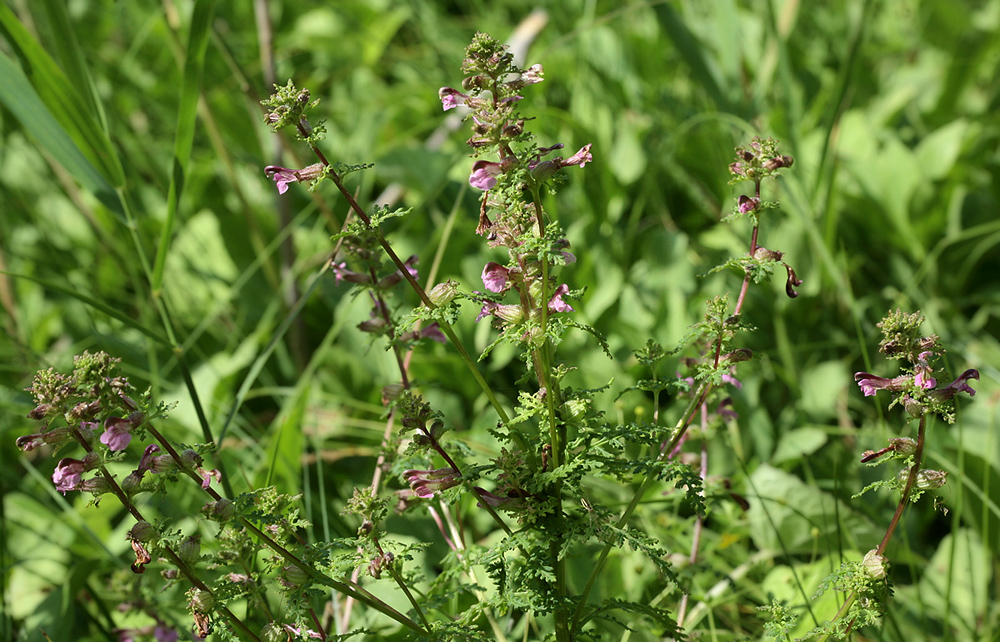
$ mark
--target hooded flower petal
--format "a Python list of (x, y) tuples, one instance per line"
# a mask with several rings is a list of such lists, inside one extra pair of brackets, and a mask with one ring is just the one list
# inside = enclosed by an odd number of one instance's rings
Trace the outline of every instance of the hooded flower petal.
[(589, 143), (583, 147), (573, 156), (561, 162), (563, 167), (577, 165), (582, 168), (593, 159), (590, 151), (593, 144)]
[(489, 190), (497, 184), (497, 178), (502, 172), (501, 164), (483, 160), (479, 160), (474, 163), (472, 172), (469, 181), (472, 186), (485, 191)]
[(509, 270), (503, 266), (495, 262), (490, 262), (485, 265), (482, 274), (482, 280), (487, 290), (494, 293), (500, 293), (506, 289), (508, 282)]
[(892, 391), (900, 391), (908, 377), (897, 377), (892, 379), (880, 377), (864, 372), (859, 372), (855, 374), (855, 379), (865, 396), (873, 396), (879, 390), (885, 389)]
[(439, 91), (439, 97), (443, 106), (443, 110), (446, 111), (465, 104), (469, 97), (469, 96), (451, 87), (442, 87)]
[(549, 309), (554, 312), (571, 312), (575, 310), (561, 298), (569, 292), (568, 284), (562, 284), (556, 288), (556, 289), (548, 304)]
[(322, 163), (317, 163), (298, 170), (279, 166), (267, 166), (265, 169), (265, 175), (275, 181), (279, 194), (283, 194), (287, 191), (289, 183), (305, 180), (312, 180), (318, 178), (322, 174), (324, 167)]
[(490, 315), (494, 313), (499, 306), (499, 304), (495, 302), (491, 301), (486, 301), (483, 305), (479, 314), (476, 319), (477, 322), (481, 320), (485, 317)]
[(132, 438), (131, 432), (132, 428), (132, 423), (125, 419), (117, 417), (109, 417), (105, 422), (105, 431), (100, 438), (101, 443), (104, 443), (111, 451), (122, 451), (127, 447)]
[(293, 169), (277, 166), (267, 166), (265, 169), (265, 175), (275, 181), (279, 194), (284, 194), (288, 189), (288, 184), (300, 180)]
[(409, 484), (411, 489), (419, 498), (432, 498), (435, 492), (456, 486), (461, 482), (461, 475), (455, 468), (448, 467), (434, 470), (408, 470), (404, 472), (404, 476)]
[(56, 489), (64, 493), (67, 491), (76, 489), (81, 482), (81, 474), (87, 470), (85, 462), (75, 459), (67, 458), (60, 460), (52, 476), (53, 481), (56, 485)]
[(944, 401), (949, 399), (959, 392), (965, 392), (972, 396), (976, 395), (976, 391), (969, 386), (967, 382), (970, 379), (974, 379), (979, 380), (980, 376), (978, 370), (974, 369), (969, 369), (946, 387), (931, 393), (937, 400)]

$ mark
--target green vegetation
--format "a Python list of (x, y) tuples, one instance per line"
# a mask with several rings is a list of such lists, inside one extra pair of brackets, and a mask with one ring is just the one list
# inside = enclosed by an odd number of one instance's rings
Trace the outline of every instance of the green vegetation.
[[(935, 371), (942, 386), (970, 367), (979, 370), (975, 401), (957, 400), (954, 425), (927, 415), (923, 463), (948, 473), (948, 484), (907, 507), (886, 552), (891, 593), (883, 618), (857, 621), (853, 639), (975, 641), (999, 637), (1000, 444), (995, 417), (1000, 357), (1000, 82), (1000, 1), (562, 2), (542, 14), (530, 3), (345, 0), (329, 3), (272, 3), (263, 22), (251, 2), (12, 2), (0, 5), (0, 351), (3, 610), (0, 639), (118, 640), (116, 629), (152, 629), (157, 617), (189, 638), (188, 585), (160, 577), (173, 564), (154, 558), (144, 575), (134, 574), (128, 533), (136, 523), (113, 497), (56, 491), (51, 478), (59, 459), (83, 453), (49, 445), (22, 454), (14, 442), (37, 430), (29, 388), (38, 370), (72, 371), (74, 355), (104, 351), (117, 359), (147, 415), (176, 402), (155, 429), (175, 444), (217, 443), (204, 468), (224, 471), (218, 494), (290, 514), (288, 526), (306, 543), (341, 542), (347, 556), (363, 519), (386, 508), (354, 491), (371, 485), (388, 426), (383, 388), (399, 382), (397, 355), (358, 325), (370, 320), (371, 298), (339, 282), (330, 263), (350, 208), (331, 180), (278, 193), (264, 166), (304, 167), (315, 162), (306, 145), (265, 125), (262, 101), (290, 79), (320, 102), (309, 118), (327, 131), (319, 146), (360, 204), (383, 203), (381, 231), (402, 259), (415, 255), (425, 289), (449, 279), (481, 292), (483, 265), (508, 258), (476, 234), (482, 192), (469, 185), (468, 128), (442, 109), (438, 88), (460, 85), (463, 53), (477, 30), (505, 39), (517, 32), (531, 44), (519, 65), (544, 64), (545, 82), (526, 89), (523, 112), (539, 146), (565, 143), (565, 157), (590, 142), (593, 161), (583, 170), (568, 168), (555, 194), (541, 197), (577, 259), (558, 275), (581, 293), (571, 319), (604, 337), (610, 357), (592, 335), (571, 327), (559, 346), (565, 392), (607, 388), (585, 412), (622, 427), (651, 424), (674, 427), (688, 400), (648, 379), (679, 374), (692, 350), (663, 356), (647, 340), (672, 349), (723, 293), (735, 302), (744, 274), (715, 266), (746, 255), (753, 218), (723, 223), (746, 184), (729, 185), (733, 150), (757, 136), (774, 138), (795, 164), (760, 189), (779, 208), (761, 211), (761, 246), (780, 251), (803, 284), (787, 298), (779, 261), (773, 280), (749, 288), (741, 323), (757, 329), (741, 340), (755, 358), (739, 365), (740, 390), (730, 390), (737, 418), (692, 437), (684, 451), (708, 460), (704, 521), (673, 483), (658, 482), (633, 509), (630, 523), (650, 540), (633, 540), (609, 553), (592, 600), (620, 600), (620, 608), (592, 621), (595, 640), (659, 640), (664, 611), (694, 638), (717, 640), (796, 639), (837, 613), (852, 592), (874, 600), (845, 568), (880, 575), (865, 554), (878, 546), (900, 499), (892, 488), (863, 489), (904, 469), (901, 460), (870, 468), (860, 458), (895, 437), (917, 437), (917, 425), (885, 395), (864, 398), (853, 373), (901, 374), (879, 356), (880, 322), (889, 310), (923, 311), (922, 331), (947, 348)], [(411, 358), (412, 385), (447, 423), (445, 443), (471, 462), (500, 457), (495, 404), (513, 410), (526, 369), (515, 346), (500, 343), (478, 365), (498, 400), (489, 399), (452, 347), (424, 341)], [(420, 596), (431, 578), (460, 569), (432, 514), (420, 507), (380, 523)], [(445, 640), (468, 633), (441, 613), (463, 613), (491, 639), (540, 639), (554, 628), (552, 616), (499, 617), (470, 607), (493, 590), (486, 559), (475, 584), (428, 604)], [(209, 498), (191, 482), (136, 500), (174, 535), (204, 534), (201, 554), (218, 554), (217, 525), (199, 511)], [(272, 592), (262, 600), (273, 613), (230, 605), (257, 627), (310, 601), (321, 617), (345, 622), (344, 586), (336, 580), (300, 601)], [(503, 531), (467, 488), (443, 490), (471, 544), (493, 547)], [(574, 509), (623, 513), (637, 490), (590, 471)], [(355, 603), (349, 626), (328, 633), (366, 629), (354, 639), (403, 639), (410, 629), (390, 612)], [(451, 328), (475, 360), (498, 336), (467, 299)], [(575, 550), (557, 575), (580, 592), (602, 551), (598, 543)], [(383, 501), (407, 486), (402, 470), (422, 467), (402, 459), (383, 469)], [(389, 580), (359, 582), (402, 614), (411, 604)], [(390, 302), (404, 312), (420, 303), (413, 291), (398, 288)], [(613, 438), (656, 445), (670, 433), (623, 433)], [(154, 603), (133, 603), (139, 582), (163, 591)], [(121, 482), (136, 465), (134, 457), (108, 465)], [(663, 549), (674, 577), (643, 554)]]

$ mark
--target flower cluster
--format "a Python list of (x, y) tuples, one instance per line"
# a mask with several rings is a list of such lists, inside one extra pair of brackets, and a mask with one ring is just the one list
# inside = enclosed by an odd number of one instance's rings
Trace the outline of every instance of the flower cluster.
[(776, 140), (754, 137), (748, 145), (736, 148), (736, 160), (728, 166), (732, 178), (729, 184), (750, 181), (754, 184), (754, 195), (739, 195), (730, 217), (750, 216), (754, 222), (755, 232), (748, 257), (739, 264), (753, 280), (757, 280), (756, 273), (769, 272), (774, 264), (780, 264), (787, 270), (786, 293), (792, 299), (799, 295), (795, 289), (803, 283), (797, 276), (793, 268), (783, 260), (784, 252), (771, 250), (757, 244), (756, 230), (759, 224), (759, 216), (763, 211), (777, 207), (777, 202), (761, 200), (761, 185), (764, 179), (775, 177), (779, 170), (791, 167), (794, 162), (791, 156), (778, 154)]
[[(525, 120), (518, 112), (518, 105), (523, 99), (522, 88), (543, 81), (543, 66), (536, 64), (523, 71), (513, 64), (511, 54), (498, 41), (481, 32), (474, 37), (461, 68), (467, 74), (461, 85), (468, 93), (449, 87), (440, 88), (439, 93), (443, 109), (447, 110), (463, 105), (469, 109), (473, 135), (467, 142), (477, 154), (489, 154), (493, 158), (476, 160), (468, 177), (471, 185), (485, 192), (477, 232), (487, 236), (498, 245), (513, 247), (518, 236), (533, 226), (541, 233), (544, 224), (537, 196), (541, 186), (552, 179), (562, 168), (574, 166), (583, 167), (593, 160), (589, 143), (567, 158), (559, 156), (545, 159), (551, 154), (564, 148), (563, 143), (540, 148), (530, 143), (532, 136), (525, 128)], [(524, 189), (536, 196), (531, 204), (525, 204), (521, 193)], [(498, 217), (496, 221), (490, 219), (491, 212)]]
[(955, 395), (961, 392), (974, 396), (976, 391), (967, 383), (971, 379), (979, 380), (979, 371), (970, 368), (947, 385), (939, 387), (935, 372), (935, 363), (943, 353), (937, 335), (923, 336), (919, 332), (924, 317), (918, 313), (908, 314), (896, 309), (877, 325), (882, 330), (883, 336), (879, 349), (887, 358), (907, 360), (911, 366), (902, 374), (895, 377), (882, 377), (866, 372), (855, 372), (855, 381), (865, 396), (873, 396), (880, 390), (885, 390), (896, 395), (892, 405), (902, 405), (911, 418), (918, 418), (928, 413), (940, 413), (946, 420), (951, 421), (950, 403)]

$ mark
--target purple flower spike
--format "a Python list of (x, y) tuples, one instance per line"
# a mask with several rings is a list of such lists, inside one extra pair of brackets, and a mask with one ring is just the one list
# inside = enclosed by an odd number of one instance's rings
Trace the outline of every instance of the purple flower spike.
[(482, 276), (483, 283), (487, 290), (494, 293), (499, 293), (505, 290), (508, 286), (508, 282), (509, 270), (495, 262), (488, 262), (483, 270)]
[(571, 312), (575, 310), (561, 298), (569, 292), (568, 285), (562, 284), (558, 286), (548, 304), (549, 309), (554, 312)]
[(497, 178), (502, 172), (502, 164), (483, 160), (479, 160), (474, 163), (472, 172), (469, 179), (470, 185), (486, 192), (497, 184)]

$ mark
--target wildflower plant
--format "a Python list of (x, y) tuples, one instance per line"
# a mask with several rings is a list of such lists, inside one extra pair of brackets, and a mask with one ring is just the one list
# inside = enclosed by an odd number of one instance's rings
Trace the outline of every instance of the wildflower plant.
[[(923, 335), (924, 316), (918, 312), (908, 313), (898, 309), (891, 312), (877, 325), (883, 335), (878, 349), (887, 359), (907, 362), (901, 374), (894, 377), (882, 377), (866, 372), (856, 372), (854, 379), (864, 396), (876, 396), (879, 391), (887, 391), (892, 398), (888, 408), (900, 408), (905, 422), (917, 421), (916, 437), (891, 437), (883, 448), (863, 452), (860, 461), (870, 466), (887, 466), (885, 478), (868, 485), (853, 498), (878, 489), (886, 489), (899, 495), (898, 504), (878, 545), (866, 553), (861, 561), (846, 562), (823, 582), (817, 595), (832, 589), (847, 596), (836, 615), (812, 629), (809, 639), (844, 639), (853, 631), (879, 621), (892, 594), (888, 547), (907, 506), (918, 501), (925, 493), (940, 490), (947, 482), (948, 472), (924, 467), (924, 457), (929, 423), (935, 415), (949, 425), (955, 422), (955, 398), (960, 393), (976, 396), (969, 382), (980, 377), (978, 370), (968, 369), (948, 384), (940, 385), (938, 379), (947, 380), (939, 365), (944, 352), (937, 335)], [(783, 606), (776, 603), (767, 608), (772, 616), (771, 635), (777, 638), (786, 637), (795, 625), (795, 620), (786, 617)]]
[[(574, 386), (575, 365), (560, 350), (575, 331), (611, 355), (603, 338), (577, 311), (587, 291), (574, 277), (575, 254), (564, 227), (546, 211), (545, 201), (595, 159), (591, 143), (571, 147), (535, 139), (529, 99), (545, 76), (541, 64), (521, 69), (501, 42), (480, 32), (466, 51), (460, 84), (438, 90), (443, 110), (463, 109), (471, 129), (468, 183), (476, 192), (479, 207), (468, 219), (490, 255), (471, 286), (452, 279), (424, 284), (419, 255), (398, 254), (389, 223), (410, 213), (381, 206), (363, 207), (344, 179), (371, 166), (329, 161), (323, 148), (325, 127), (310, 119), (319, 102), (290, 81), (266, 100), (264, 121), (277, 132), (289, 128), (317, 159), (301, 169), (270, 165), (262, 172), (282, 196), (305, 183), (311, 191), (332, 182), (352, 214), (323, 268), (330, 279), (364, 300), (370, 314), (357, 328), (390, 353), (398, 374), (381, 388), (386, 433), (371, 479), (358, 484), (343, 508), (353, 536), (308, 540), (299, 495), (266, 486), (235, 495), (227, 471), (207, 465), (215, 446), (175, 444), (157, 425), (170, 409), (133, 390), (108, 354), (81, 355), (72, 373), (40, 372), (31, 389), (37, 404), (30, 416), (45, 427), (16, 441), (23, 450), (52, 447), (60, 456), (52, 478), (56, 490), (115, 497), (135, 521), (127, 536), (135, 556), (130, 572), (140, 577), (151, 564), (161, 569), (159, 582), (142, 581), (138, 605), (157, 622), (141, 635), (169, 636), (166, 602), (182, 593), (195, 635), (247, 640), (338, 639), (359, 636), (438, 640), (551, 639), (561, 642), (603, 639), (607, 630), (638, 630), (661, 639), (683, 639), (693, 591), (688, 568), (697, 564), (713, 504), (732, 500), (741, 511), (748, 502), (709, 474), (709, 441), (727, 439), (723, 428), (737, 417), (733, 400), (742, 386), (739, 370), (755, 356), (746, 345), (748, 291), (784, 267), (786, 296), (795, 299), (802, 282), (783, 251), (763, 246), (767, 224), (780, 210), (765, 186), (794, 165), (773, 139), (755, 137), (737, 149), (728, 174), (739, 191), (725, 220), (748, 228), (747, 249), (710, 272), (735, 271), (742, 280), (735, 298), (725, 293), (708, 300), (703, 317), (672, 350), (651, 340), (632, 353), (644, 376), (617, 395), (651, 399), (651, 414), (612, 418), (601, 409), (613, 383), (591, 390)], [(882, 542), (860, 562), (843, 566), (824, 585), (850, 595), (839, 615), (815, 634), (835, 637), (875, 620), (890, 593), (887, 546), (907, 504), (944, 483), (945, 473), (922, 468), (928, 416), (954, 420), (953, 398), (979, 376), (975, 369), (942, 386), (938, 337), (919, 335), (922, 317), (897, 311), (883, 320), (881, 352), (910, 366), (892, 379), (859, 372), (855, 379), (866, 397), (885, 389), (909, 418), (920, 421), (916, 437), (893, 437), (885, 448), (863, 454), (862, 463), (903, 462), (878, 487), (894, 488), (902, 496)], [(411, 372), (414, 355), (435, 342), (455, 354), (489, 405), (492, 445), (474, 449), (453, 431), (459, 420), (431, 404), (430, 387)], [(658, 596), (620, 597), (605, 572), (611, 556), (639, 555), (664, 589)], [(149, 492), (168, 504), (171, 488), (181, 484), (206, 495), (197, 529), (180, 528), (136, 499)], [(668, 494), (692, 514), (692, 530), (683, 542), (658, 540), (643, 524), (655, 510), (645, 505)], [(481, 366), (500, 345), (514, 349), (524, 367), (514, 382), (489, 379)], [(428, 516), (438, 530), (433, 542), (400, 537), (393, 520), (415, 520)], [(492, 337), (479, 355), (471, 355), (455, 329), (488, 322)], [(775, 602), (768, 631), (778, 638), (796, 624), (788, 606)], [(567, 563), (575, 557), (589, 562), (574, 569)]]

